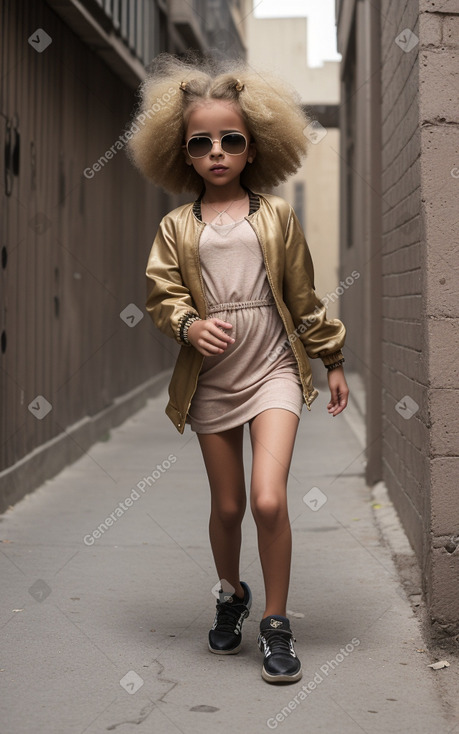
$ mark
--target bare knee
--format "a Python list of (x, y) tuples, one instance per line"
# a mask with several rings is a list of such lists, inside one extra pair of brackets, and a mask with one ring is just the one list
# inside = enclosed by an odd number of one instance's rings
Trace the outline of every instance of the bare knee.
[(261, 522), (266, 525), (274, 525), (278, 522), (288, 517), (286, 499), (277, 493), (265, 491), (254, 494), (251, 501), (251, 507), (252, 513), (256, 522)]
[(246, 503), (245, 498), (237, 501), (228, 501), (212, 504), (212, 514), (217, 515), (220, 522), (225, 528), (230, 529), (240, 525), (244, 515)]

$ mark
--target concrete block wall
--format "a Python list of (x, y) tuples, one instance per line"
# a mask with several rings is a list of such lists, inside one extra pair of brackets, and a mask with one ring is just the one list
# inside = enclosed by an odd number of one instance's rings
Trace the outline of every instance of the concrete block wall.
[(457, 286), (459, 171), (459, 107), (457, 89), (459, 74), (459, 0), (446, 3), (435, 0), (420, 0), (419, 98), (420, 115), (422, 214), (425, 237), (423, 249), (424, 273), (423, 301), (426, 351), (429, 379), (426, 395), (426, 402), (429, 418), (430, 528), (425, 570), (427, 594), (431, 616), (435, 627), (456, 635), (459, 630), (459, 499), (457, 491), (459, 467), (459, 290)]
[(381, 5), (382, 163), (382, 241), (383, 285), (382, 314), (383, 360), (383, 477), (420, 562), (433, 629), (456, 634), (459, 630), (459, 505), (456, 486), (459, 473), (459, 345), (459, 292), (457, 286), (457, 205), (459, 189), (459, 106), (457, 100), (457, 81), (459, 74), (459, 0), (447, 3), (436, 0), (408, 0), (398, 3), (388, 0)]
[[(456, 488), (459, 471), (459, 297), (458, 287), (459, 113), (457, 82), (459, 75), (459, 0), (355, 0), (337, 1), (338, 48), (342, 55), (342, 128), (342, 158), (346, 161), (347, 145), (352, 135), (355, 153), (341, 180), (341, 265), (363, 271), (362, 329), (355, 318), (357, 303), (344, 303), (343, 319), (354, 336), (346, 348), (355, 354), (355, 363), (366, 383), (367, 479), (369, 486), (383, 479), (419, 561), (433, 633), (459, 635), (459, 496)], [(353, 246), (348, 248), (348, 229), (355, 233)]]

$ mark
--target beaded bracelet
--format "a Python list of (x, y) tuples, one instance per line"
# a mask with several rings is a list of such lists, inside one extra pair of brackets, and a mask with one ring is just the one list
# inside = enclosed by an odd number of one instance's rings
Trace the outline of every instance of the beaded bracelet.
[(185, 319), (182, 325), (180, 332), (180, 336), (182, 340), (186, 345), (190, 345), (191, 343), (188, 338), (188, 330), (192, 323), (198, 320), (201, 320), (199, 316), (195, 315), (191, 315), (186, 319)]

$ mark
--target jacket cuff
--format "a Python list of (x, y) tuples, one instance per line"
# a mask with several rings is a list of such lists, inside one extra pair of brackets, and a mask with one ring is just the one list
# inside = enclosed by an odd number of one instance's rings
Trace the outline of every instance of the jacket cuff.
[(324, 366), (330, 365), (340, 361), (344, 361), (344, 357), (341, 350), (339, 350), (335, 352), (334, 353), (322, 356), (321, 356)]

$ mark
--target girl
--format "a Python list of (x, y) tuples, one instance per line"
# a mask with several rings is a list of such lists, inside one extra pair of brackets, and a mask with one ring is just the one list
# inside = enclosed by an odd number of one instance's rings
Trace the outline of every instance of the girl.
[(186, 423), (197, 433), (210, 485), (211, 499), (209, 534), (220, 586), (215, 618), (208, 640), (210, 652), (229, 655), (240, 651), (242, 623), (249, 613), (253, 597), (247, 583), (239, 579), (241, 523), (247, 505), (242, 454), (244, 424), (248, 422), (253, 456), (249, 502), (256, 523), (266, 600), (257, 643), (264, 656), (262, 676), (269, 683), (298, 681), (302, 675), (286, 610), (291, 558), (291, 532), (287, 508), (286, 483), (303, 402), (309, 408), (319, 392), (313, 387), (309, 359), (320, 357), (327, 369), (331, 396), (327, 411), (334, 417), (346, 408), (349, 393), (342, 366), (346, 328), (339, 319), (327, 319), (325, 308), (314, 292), (313, 262), (301, 228), (292, 207), (280, 197), (261, 192), (278, 184), (297, 169), (308, 144), (303, 132), (308, 121), (293, 90), (289, 91), (282, 81), (256, 73), (239, 62), (230, 68), (212, 60), (179, 59), (165, 53), (155, 59), (141, 88), (141, 107), (130, 132), (129, 155), (144, 175), (171, 192), (193, 191), (198, 195), (194, 202), (178, 207), (162, 219), (149, 256), (146, 273), (149, 287), (146, 307), (158, 328), (182, 345), (171, 380), (166, 413), (182, 434)]

